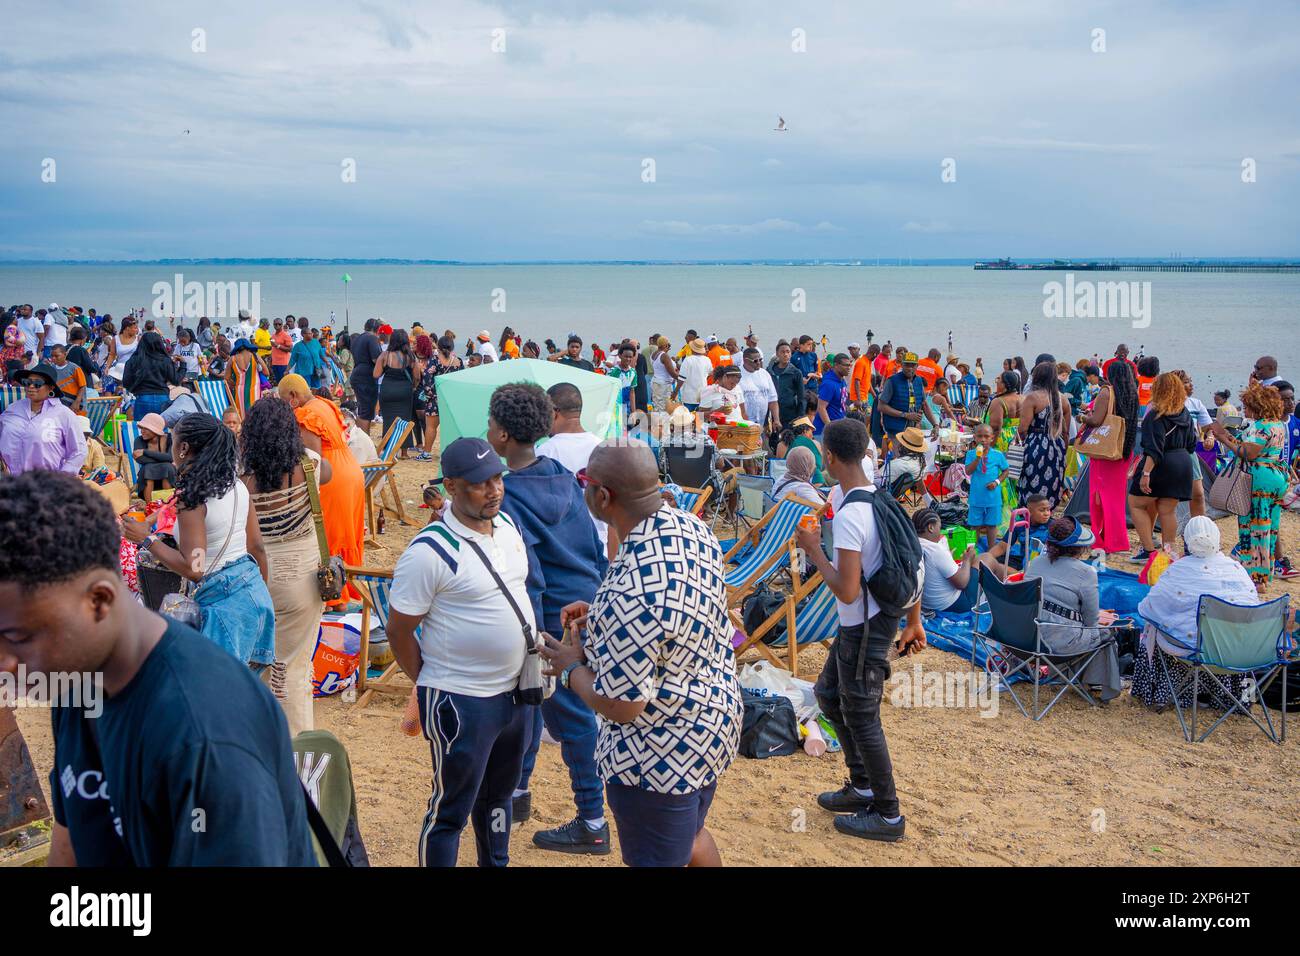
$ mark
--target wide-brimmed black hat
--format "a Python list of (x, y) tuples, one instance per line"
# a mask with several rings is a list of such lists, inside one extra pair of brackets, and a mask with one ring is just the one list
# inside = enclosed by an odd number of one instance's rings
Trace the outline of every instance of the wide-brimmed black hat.
[(10, 374), (10, 382), (14, 384), (23, 384), (27, 378), (34, 376), (43, 377), (51, 388), (57, 388), (57, 379), (55, 371), (52, 366), (47, 363), (39, 363), (35, 367), (15, 370)]

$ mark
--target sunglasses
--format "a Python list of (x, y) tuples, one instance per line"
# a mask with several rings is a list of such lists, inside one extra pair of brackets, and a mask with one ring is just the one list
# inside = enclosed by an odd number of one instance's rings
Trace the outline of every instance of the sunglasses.
[(576, 478), (581, 488), (585, 489), (590, 486), (603, 487), (600, 482), (589, 476), (587, 468), (584, 467), (576, 473)]
[(48, 383), (41, 379), (28, 379), (23, 382), (23, 388), (31, 389), (46, 387)]

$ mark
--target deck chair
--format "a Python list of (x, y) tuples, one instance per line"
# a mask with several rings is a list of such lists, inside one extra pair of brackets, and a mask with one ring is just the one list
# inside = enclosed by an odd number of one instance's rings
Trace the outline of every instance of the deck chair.
[(948, 388), (948, 397), (950, 405), (959, 406), (969, 409), (970, 405), (978, 398), (978, 385), (960, 384), (950, 384)]
[(139, 479), (139, 462), (134, 458), (132, 453), (135, 440), (139, 434), (139, 426), (136, 421), (124, 421), (117, 422), (117, 430), (115, 448), (119, 456), (119, 472), (126, 478), (133, 495)]
[[(986, 653), (984, 671), (1008, 692), (1023, 716), (1040, 721), (1071, 688), (1091, 706), (1100, 705), (1078, 681), (1084, 670), (1103, 649), (1116, 638), (1107, 634), (1096, 647), (1078, 654), (1058, 654), (1047, 651), (1042, 642), (1038, 617), (1042, 596), (1042, 578), (1004, 584), (987, 567), (980, 567), (979, 579), (983, 600), (976, 609), (971, 658), (972, 667), (978, 669), (977, 660), (982, 645)], [(1032, 682), (1032, 709), (1027, 711), (1011, 680), (1018, 675)], [(1058, 680), (1063, 684), (1054, 697), (1040, 711), (1040, 686), (1053, 684)], [(1053, 627), (1070, 628), (1076, 625), (1042, 622)], [(1050, 672), (1044, 677), (1043, 667)]]
[(25, 389), (20, 386), (10, 385), (0, 386), (0, 411), (4, 410), (12, 403), (25, 397)]
[[(773, 663), (788, 668), (793, 675), (798, 676), (798, 649), (804, 645), (816, 643), (828, 646), (838, 633), (839, 619), (834, 596), (819, 573), (815, 573), (786, 598), (782, 605), (734, 650), (737, 657), (746, 650), (753, 648)], [(768, 641), (763, 639), (784, 619), (787, 630)], [(788, 661), (783, 662), (774, 649), (788, 647)]]
[[(1233, 713), (1245, 714), (1272, 742), (1280, 744), (1285, 740), (1286, 710), (1282, 710), (1280, 730), (1273, 725), (1270, 708), (1261, 706), (1263, 720), (1256, 716), (1252, 705), (1281, 675), (1283, 700), (1287, 694), (1288, 596), (1283, 596), (1261, 605), (1249, 606), (1233, 604), (1211, 595), (1201, 595), (1198, 606), (1197, 631), (1194, 644), (1164, 631), (1157, 622), (1151, 622), (1167, 640), (1190, 651), (1184, 659), (1191, 670), (1192, 704), (1189, 716), (1178, 702), (1178, 694), (1187, 686), (1186, 676), (1175, 686), (1162, 655), (1155, 655), (1159, 674), (1163, 678), (1174, 705), (1186, 742), (1203, 742)], [(1234, 704), (1199, 735), (1199, 697), (1202, 675)], [(1234, 695), (1226, 682), (1233, 675), (1247, 676), (1254, 682), (1244, 699)]]
[(91, 427), (91, 434), (97, 438), (102, 436), (108, 423), (121, 401), (121, 396), (114, 395), (112, 396), (99, 396), (86, 399), (85, 408)]
[(724, 564), (737, 563), (725, 572), (728, 607), (738, 607), (755, 588), (783, 568), (789, 568), (796, 588), (800, 584), (798, 571), (791, 559), (797, 550), (794, 536), (799, 520), (810, 514), (820, 516), (826, 508), (825, 503), (817, 504), (803, 500), (791, 494), (784, 498), (735, 541), (724, 557)]
[(380, 508), (387, 507), (384, 499), (385, 493), (392, 498), (392, 510), (403, 524), (413, 526), (406, 514), (392, 474), (400, 448), (414, 427), (413, 422), (398, 418), (391, 423), (381, 441), (378, 459), (361, 464), (366, 502), (367, 524), (369, 531), (368, 544), (377, 544), (375, 537), (377, 530), (375, 515), (375, 490), (382, 484), (380, 491)]
[(371, 627), (375, 625), (386, 630), (389, 617), (389, 601), (393, 571), (351, 566), (345, 566), (346, 579), (360, 594), (363, 605), (357, 690), (357, 707), (365, 707), (375, 692), (394, 695), (405, 698), (410, 695), (411, 685), (402, 674), (396, 660), (389, 664), (378, 679), (370, 680), (367, 676)]
[(713, 487), (697, 488), (682, 487), (678, 502), (680, 508), (702, 518), (713, 491)]
[(197, 379), (195, 385), (198, 393), (203, 399), (212, 415), (219, 420), (231, 402), (227, 384), (223, 379)]

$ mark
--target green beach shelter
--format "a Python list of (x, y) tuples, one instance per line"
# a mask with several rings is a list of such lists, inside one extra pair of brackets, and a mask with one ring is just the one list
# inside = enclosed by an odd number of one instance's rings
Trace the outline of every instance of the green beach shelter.
[(517, 359), (491, 363), (437, 376), (435, 380), (439, 411), (439, 447), (445, 448), (458, 438), (465, 436), (485, 438), (488, 424), (488, 408), (492, 393), (501, 385), (521, 382), (534, 383), (545, 389), (562, 382), (574, 384), (583, 394), (582, 424), (585, 430), (602, 437), (615, 437), (622, 428), (617, 406), (620, 387), (617, 379), (573, 368), (554, 362), (532, 359)]

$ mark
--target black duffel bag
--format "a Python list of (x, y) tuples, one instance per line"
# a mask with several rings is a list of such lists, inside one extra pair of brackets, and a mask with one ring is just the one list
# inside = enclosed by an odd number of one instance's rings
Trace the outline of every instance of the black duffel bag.
[[(745, 635), (753, 635), (758, 628), (784, 605), (785, 597), (770, 590), (764, 586), (744, 600), (743, 604), (742, 623)], [(770, 644), (786, 635), (786, 618), (782, 618), (767, 631), (761, 639), (764, 644)]]
[(794, 708), (790, 700), (783, 696), (760, 696), (742, 688), (744, 712), (739, 747), (740, 755), (755, 759), (789, 755), (795, 752), (800, 746), (799, 728)]

